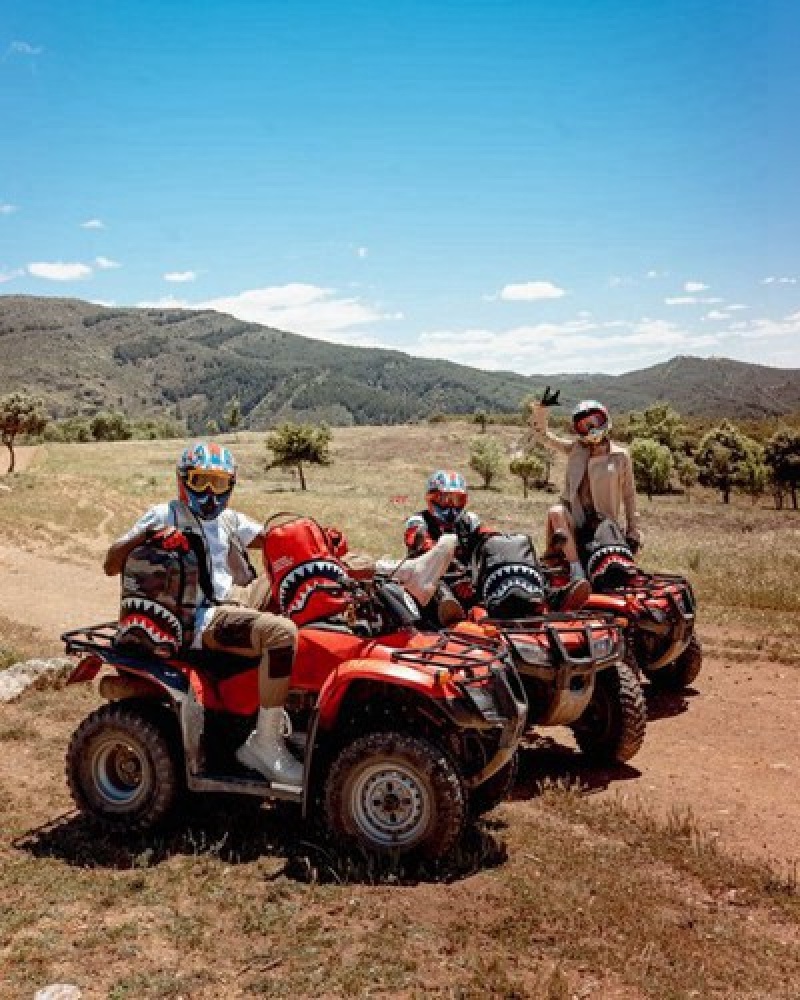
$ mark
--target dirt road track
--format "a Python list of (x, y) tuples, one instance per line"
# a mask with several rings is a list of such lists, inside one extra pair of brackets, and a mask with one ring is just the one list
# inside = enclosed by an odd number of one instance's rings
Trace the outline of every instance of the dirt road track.
[[(785, 860), (800, 857), (800, 797), (796, 794), (800, 768), (800, 668), (776, 663), (757, 652), (746, 663), (726, 657), (726, 644), (737, 637), (729, 630), (701, 626), (700, 632), (707, 645), (706, 663), (697, 683), (697, 692), (686, 695), (647, 695), (650, 718), (645, 746), (630, 766), (600, 773), (583, 768), (567, 730), (547, 730), (540, 747), (525, 751), (515, 808), (523, 808), (541, 776), (573, 774), (581, 779), (593, 794), (636, 796), (665, 812), (690, 807), (700, 823), (718, 834), (721, 843), (749, 854)], [(37, 628), (49, 641), (66, 628), (115, 617), (119, 581), (105, 577), (95, 563), (71, 564), (0, 544), (0, 614), (14, 622)]]

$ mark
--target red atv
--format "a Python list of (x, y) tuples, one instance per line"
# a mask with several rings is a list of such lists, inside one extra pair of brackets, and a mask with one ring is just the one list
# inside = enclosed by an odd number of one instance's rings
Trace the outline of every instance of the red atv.
[(611, 616), (593, 612), (570, 612), (528, 616), (515, 620), (481, 618), (479, 625), (490, 634), (502, 634), (510, 650), (524, 687), (528, 703), (527, 727), (569, 726), (582, 752), (593, 761), (602, 764), (625, 763), (634, 757), (643, 744), (647, 718), (646, 705), (636, 673), (623, 659), (625, 643)]
[(302, 627), (287, 710), (293, 732), (289, 741), (304, 761), (303, 788), (268, 783), (238, 763), (234, 752), (251, 731), (258, 706), (257, 662), (249, 659), (193, 652), (181, 659), (142, 658), (123, 654), (113, 646), (116, 622), (63, 634), (67, 652), (81, 657), (69, 683), (91, 681), (102, 672), (98, 691), (110, 702), (91, 713), (73, 734), (67, 754), (67, 777), (76, 805), (111, 831), (142, 831), (155, 825), (171, 811), (181, 791), (232, 793), (297, 802), (304, 816), (320, 815), (338, 842), (377, 853), (410, 852), (433, 859), (445, 855), (457, 843), (469, 813), (481, 813), (505, 796), (513, 776), (515, 753), (526, 715), (525, 694), (502, 641), (456, 630), (435, 637), (417, 632), (403, 592), (395, 583), (379, 581), (357, 587), (356, 618), (351, 624), (318, 624)]
[(671, 691), (679, 691), (691, 685), (700, 672), (702, 665), (702, 647), (695, 633), (696, 600), (691, 585), (683, 576), (662, 573), (638, 573), (626, 582), (606, 592), (592, 593), (584, 609), (611, 613), (622, 626), (626, 637), (627, 657), (632, 664), (641, 670), (655, 688)]

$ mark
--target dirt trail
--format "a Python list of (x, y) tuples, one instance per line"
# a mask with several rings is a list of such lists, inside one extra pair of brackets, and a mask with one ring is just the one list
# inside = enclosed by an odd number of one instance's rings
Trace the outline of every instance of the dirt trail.
[[(35, 445), (31, 446), (16, 446), (14, 450), (15, 452), (15, 473), (22, 472), (29, 468), (33, 462), (39, 450), (38, 446)], [(0, 477), (6, 476), (8, 467), (8, 451), (4, 448), (0, 454)]]
[[(744, 661), (731, 644), (753, 636), (701, 625), (700, 633), (708, 648), (695, 694), (647, 696), (650, 719), (644, 748), (629, 766), (602, 773), (582, 768), (568, 730), (546, 730), (542, 747), (525, 752), (515, 808), (522, 808), (541, 776), (574, 774), (587, 784), (592, 794), (635, 796), (665, 812), (689, 807), (702, 826), (716, 832), (723, 844), (751, 855), (786, 860), (800, 856), (800, 800), (795, 792), (800, 771), (800, 667), (771, 662), (763, 651)], [(105, 577), (98, 566), (70, 564), (0, 544), (0, 614), (14, 623), (34, 627), (51, 639), (67, 627), (113, 618), (116, 612), (118, 580)]]

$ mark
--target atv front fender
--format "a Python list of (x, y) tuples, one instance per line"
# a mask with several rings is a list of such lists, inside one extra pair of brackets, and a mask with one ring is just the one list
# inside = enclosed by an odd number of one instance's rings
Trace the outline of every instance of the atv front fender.
[(344, 662), (330, 674), (320, 689), (317, 702), (318, 725), (321, 730), (331, 730), (336, 724), (342, 703), (353, 682), (367, 680), (413, 691), (428, 699), (443, 700), (446, 694), (434, 675), (419, 671), (400, 663), (391, 663), (385, 660), (356, 659)]

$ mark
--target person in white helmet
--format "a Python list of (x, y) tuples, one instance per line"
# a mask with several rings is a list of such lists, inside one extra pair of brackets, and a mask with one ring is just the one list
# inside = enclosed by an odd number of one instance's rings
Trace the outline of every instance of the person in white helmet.
[(620, 539), (634, 555), (641, 544), (632, 462), (627, 449), (610, 440), (612, 421), (607, 408), (596, 400), (580, 401), (573, 411), (571, 421), (575, 437), (568, 438), (555, 434), (548, 426), (548, 406), (541, 402), (534, 403), (530, 408), (531, 430), (534, 438), (549, 450), (561, 452), (567, 456), (565, 486), (561, 501), (549, 508), (547, 522), (547, 547), (551, 549), (554, 540), (562, 545), (573, 577), (578, 578), (585, 575), (580, 556), (586, 556), (586, 547), (593, 542), (600, 525), (604, 526), (603, 534), (614, 535), (613, 526), (618, 529)]

